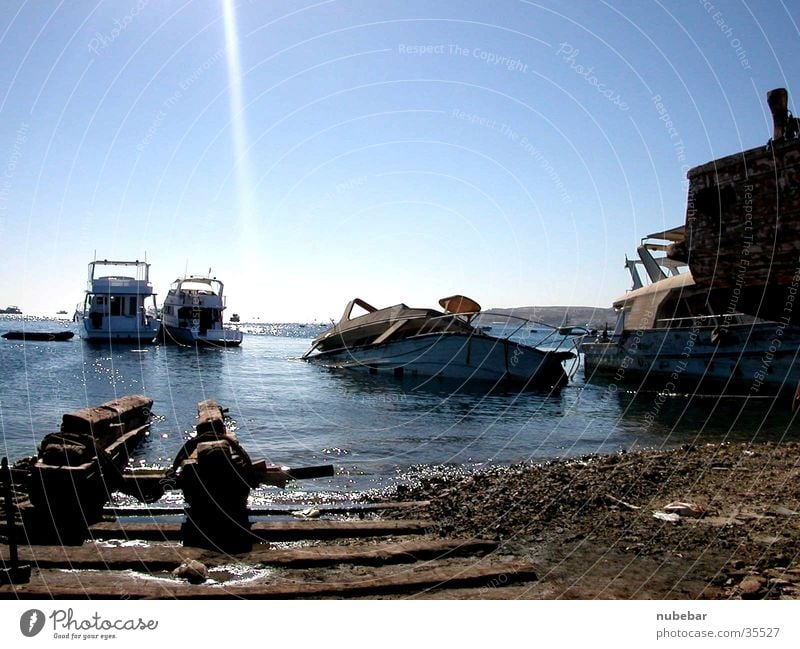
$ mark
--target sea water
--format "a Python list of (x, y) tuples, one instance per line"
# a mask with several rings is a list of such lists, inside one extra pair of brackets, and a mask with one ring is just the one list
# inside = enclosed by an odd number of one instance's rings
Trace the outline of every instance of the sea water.
[[(78, 326), (68, 322), (2, 318), (0, 329), (73, 330), (77, 336), (70, 342), (28, 342), (0, 340), (0, 453), (12, 460), (36, 454), (39, 441), (47, 433), (58, 430), (63, 413), (135, 393), (152, 397), (154, 419), (149, 436), (133, 455), (132, 466), (167, 467), (191, 433), (199, 400), (214, 399), (228, 409), (229, 423), (252, 458), (286, 466), (335, 465), (335, 477), (295, 483), (285, 493), (263, 487), (260, 492), (266, 500), (314, 495), (322, 499), (350, 498), (357, 492), (382, 489), (426, 475), (431, 469), (467, 472), (489, 466), (643, 449), (728, 441), (777, 441), (795, 436), (794, 418), (786, 402), (661, 395), (636, 391), (613, 383), (586, 384), (578, 359), (564, 365), (573, 376), (569, 384), (557, 393), (467, 388), (435, 381), (411, 381), (393, 377), (328, 370), (300, 359), (322, 328), (312, 325), (241, 325), (246, 334), (240, 349), (198, 349), (159, 345), (135, 347), (87, 344), (78, 337)], [(516, 332), (527, 342), (566, 346), (571, 342), (547, 333), (526, 331)]]

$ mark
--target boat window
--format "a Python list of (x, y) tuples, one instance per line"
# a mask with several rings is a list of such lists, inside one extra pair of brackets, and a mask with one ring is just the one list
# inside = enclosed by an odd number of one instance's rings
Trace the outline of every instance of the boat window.
[(110, 315), (115, 316), (122, 315), (122, 299), (117, 296), (110, 296), (110, 307), (109, 311)]
[(129, 304), (128, 305), (128, 315), (134, 316), (137, 314), (138, 306), (138, 301), (137, 297), (129, 297), (128, 300)]
[(702, 295), (685, 298), (681, 297), (665, 301), (658, 311), (655, 326), (659, 328), (690, 328), (696, 325), (698, 321), (702, 322), (710, 317)]

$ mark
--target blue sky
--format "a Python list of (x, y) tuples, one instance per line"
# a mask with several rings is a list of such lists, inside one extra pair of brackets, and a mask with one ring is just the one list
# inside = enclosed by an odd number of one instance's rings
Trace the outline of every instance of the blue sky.
[(211, 271), (226, 283), (229, 310), (268, 321), (323, 320), (339, 316), (346, 302), (357, 295), (380, 307), (402, 301), (424, 307), (453, 292), (470, 295), (485, 307), (538, 304), (607, 305), (630, 285), (622, 263), (643, 235), (684, 221), (687, 168), (736, 151), (765, 144), (772, 132), (764, 94), (777, 86), (797, 93), (800, 9), (796, 3), (720, 0), (577, 2), (265, 2), (242, 0), (229, 2), (227, 30), (224, 1), (118, 0), (3, 2), (0, 16), (0, 306), (16, 303), (32, 314), (71, 308), (82, 299), (87, 264), (92, 258), (148, 259), (160, 296), (178, 275)]

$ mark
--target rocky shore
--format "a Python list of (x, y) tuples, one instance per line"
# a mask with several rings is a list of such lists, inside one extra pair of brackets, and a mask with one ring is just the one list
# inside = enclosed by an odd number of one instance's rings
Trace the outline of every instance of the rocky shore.
[(481, 590), (479, 597), (566, 599), (721, 599), (800, 598), (800, 444), (793, 442), (688, 446), (668, 451), (642, 451), (491, 469), (468, 477), (428, 476), (412, 487), (401, 486), (391, 498), (428, 501), (433, 533), (445, 536), (489, 538), (500, 541), (500, 552), (534, 563), (539, 578), (531, 584), (506, 588), (501, 579)]

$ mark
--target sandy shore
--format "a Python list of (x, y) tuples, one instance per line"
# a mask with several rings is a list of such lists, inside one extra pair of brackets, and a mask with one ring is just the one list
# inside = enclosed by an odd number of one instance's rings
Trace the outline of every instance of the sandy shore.
[[(580, 599), (649, 598), (654, 599), (799, 598), (800, 590), (800, 443), (776, 444), (732, 444), (693, 446), (669, 451), (643, 451), (497, 469), (465, 478), (426, 478), (419, 487), (400, 489), (393, 498), (431, 500), (430, 511), (436, 531), (443, 536), (491, 538), (500, 541), (499, 553), (532, 562), (537, 568), (538, 581), (508, 588), (499, 580), (467, 596)], [(441, 596), (459, 596), (451, 590)], [(678, 515), (665, 516), (672, 508)]]

